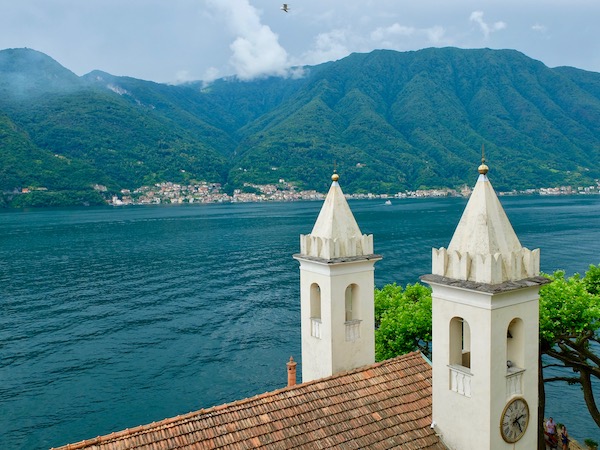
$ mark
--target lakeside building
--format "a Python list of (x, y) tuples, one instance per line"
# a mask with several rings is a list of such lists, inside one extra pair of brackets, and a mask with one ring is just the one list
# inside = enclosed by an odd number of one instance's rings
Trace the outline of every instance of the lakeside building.
[(293, 256), (300, 262), (300, 287), (303, 384), (296, 384), (296, 362), (288, 362), (288, 386), (276, 391), (68, 445), (60, 449), (245, 449), (252, 448), (281, 449), (304, 448), (511, 450), (530, 450), (536, 447), (538, 426), (537, 407), (539, 287), (548, 281), (539, 275), (539, 250), (523, 249), (488, 179), (486, 165), (479, 166), (480, 175), (448, 248), (432, 249), (432, 273), (421, 278), (433, 288), (433, 363), (415, 352), (378, 363), (374, 362), (373, 278), (374, 264), (382, 257), (373, 253), (373, 236), (362, 235), (334, 173), (333, 182), (311, 233), (301, 236), (300, 253)]
[[(133, 205), (198, 203), (229, 203), (262, 202), (274, 201), (279, 202), (305, 200), (324, 200), (325, 194), (312, 190), (298, 190), (294, 184), (281, 179), (277, 184), (271, 184), (261, 185), (249, 183), (244, 183), (244, 189), (237, 189), (230, 195), (224, 192), (220, 183), (203, 182), (198, 184), (185, 185), (169, 182), (158, 183), (153, 186), (143, 186), (132, 191), (128, 189), (121, 190), (120, 195), (114, 195), (108, 203), (115, 206)], [(444, 188), (436, 189), (422, 189), (391, 194), (360, 193), (352, 194), (345, 194), (347, 199), (394, 199), (456, 197), (469, 197), (472, 191), (471, 187), (465, 185), (459, 189)], [(596, 185), (581, 187), (564, 186), (499, 192), (499, 196), (518, 195), (583, 195), (600, 194), (600, 179)], [(100, 192), (106, 192), (106, 187), (100, 186), (94, 188)]]

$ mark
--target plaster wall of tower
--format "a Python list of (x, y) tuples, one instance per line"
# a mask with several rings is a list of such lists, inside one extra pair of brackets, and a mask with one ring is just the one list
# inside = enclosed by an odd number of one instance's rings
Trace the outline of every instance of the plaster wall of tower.
[[(529, 287), (500, 293), (492, 293), (463, 289), (429, 282), (433, 289), (433, 418), (438, 431), (448, 448), (465, 450), (476, 449), (534, 449), (537, 438), (537, 413), (538, 311), (538, 286)], [(468, 323), (470, 331), (470, 368), (462, 371), (468, 373), (468, 395), (451, 390), (453, 371), (450, 365), (450, 323), (453, 318), (461, 318)], [(508, 444), (502, 438), (500, 432), (501, 415), (506, 404), (512, 397), (522, 397), (527, 400), (530, 410), (530, 422), (524, 437), (514, 444)], [(524, 349), (521, 358), (524, 371), (519, 371), (518, 392), (515, 392), (513, 369), (507, 369), (507, 330), (514, 319), (523, 320), (522, 334), (511, 338), (521, 340), (510, 344)]]
[[(332, 375), (332, 374), (374, 363), (375, 359), (374, 328), (374, 263), (381, 257), (365, 258), (357, 261), (332, 263), (324, 260), (318, 261), (304, 258), (300, 255), (294, 255), (300, 263), (301, 303), (302, 366), (302, 378), (304, 382)], [(316, 283), (320, 289), (321, 307), (320, 330), (319, 336), (314, 336), (310, 302), (311, 288)], [(350, 286), (354, 286), (354, 306), (353, 315), (355, 319), (351, 323), (346, 321), (346, 289)], [(351, 333), (352, 339), (348, 338), (348, 327), (352, 327)]]

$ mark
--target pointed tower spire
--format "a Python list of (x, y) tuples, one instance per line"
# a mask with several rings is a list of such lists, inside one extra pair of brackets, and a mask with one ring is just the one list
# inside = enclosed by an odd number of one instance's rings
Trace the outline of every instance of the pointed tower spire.
[(301, 254), (328, 259), (369, 255), (373, 253), (373, 244), (372, 235), (363, 235), (352, 213), (338, 182), (340, 176), (334, 171), (331, 186), (312, 231), (310, 235), (301, 235)]
[(539, 275), (539, 249), (531, 251), (522, 246), (505, 213), (487, 176), (489, 168), (485, 163), (484, 148), (482, 145), (482, 163), (478, 169), (480, 175), (448, 248), (433, 249), (433, 274), (456, 279), (491, 284), (497, 284), (508, 281), (514, 281)]

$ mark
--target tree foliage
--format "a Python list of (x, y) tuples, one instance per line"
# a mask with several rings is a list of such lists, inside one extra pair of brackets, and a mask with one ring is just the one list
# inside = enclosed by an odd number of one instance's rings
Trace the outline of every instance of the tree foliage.
[(413, 285), (408, 284), (405, 289), (393, 283), (375, 291), (375, 318), (376, 324), (375, 341), (376, 360), (382, 360), (413, 351), (419, 350), (429, 357), (431, 356), (431, 341), (432, 337), (431, 314), (432, 299), (430, 289), (418, 283)]
[(591, 265), (583, 278), (578, 273), (566, 279), (564, 271), (557, 271), (549, 277), (553, 282), (540, 289), (540, 352), (549, 357), (543, 367), (564, 367), (572, 376), (556, 376), (544, 378), (545, 382), (563, 381), (581, 386), (585, 401), (592, 418), (600, 427), (600, 415), (592, 387), (592, 380), (600, 381), (600, 356), (597, 352), (600, 348), (600, 297), (598, 293), (600, 278), (600, 266)]
[(36, 191), (25, 194), (13, 195), (11, 201), (10, 206), (16, 208), (47, 207), (70, 206), (95, 206), (106, 205), (105, 200), (100, 193), (90, 189), (77, 191), (73, 190), (49, 192), (41, 191)]

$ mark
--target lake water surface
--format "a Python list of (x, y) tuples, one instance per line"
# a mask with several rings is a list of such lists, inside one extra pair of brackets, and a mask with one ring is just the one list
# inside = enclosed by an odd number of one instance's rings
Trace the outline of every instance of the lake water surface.
[[(285, 364), (291, 355), (300, 362), (299, 269), (291, 255), (299, 251), (299, 234), (310, 233), (322, 202), (277, 203), (29, 210), (0, 213), (0, 449), (40, 449), (70, 443), (283, 387), (288, 379)], [(431, 270), (431, 247), (447, 246), (466, 203), (463, 199), (395, 200), (390, 207), (377, 200), (349, 202), (363, 233), (374, 234), (375, 250), (385, 258), (376, 264), (376, 285), (413, 283)], [(541, 249), (541, 269), (548, 273), (558, 268), (583, 273), (590, 264), (600, 264), (600, 196), (558, 197), (502, 197), (502, 203), (524, 247)], [(600, 438), (599, 430), (590, 418), (577, 387), (558, 385), (548, 388), (547, 412), (566, 424), (575, 438)]]

